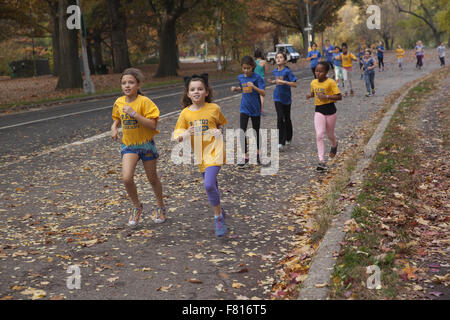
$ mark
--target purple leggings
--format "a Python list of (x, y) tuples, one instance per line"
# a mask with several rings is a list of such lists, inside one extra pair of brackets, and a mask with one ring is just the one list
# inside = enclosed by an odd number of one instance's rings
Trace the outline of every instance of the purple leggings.
[(220, 193), (218, 188), (217, 175), (220, 169), (220, 166), (212, 166), (206, 168), (204, 173), (202, 173), (202, 175), (204, 179), (204, 185), (208, 198), (209, 201), (212, 206), (218, 206), (220, 203)]

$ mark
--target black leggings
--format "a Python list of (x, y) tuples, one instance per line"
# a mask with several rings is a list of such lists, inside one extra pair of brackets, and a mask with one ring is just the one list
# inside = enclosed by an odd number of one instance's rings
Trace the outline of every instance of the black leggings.
[(378, 57), (379, 68), (380, 70), (382, 66), (383, 68), (384, 70), (384, 60), (383, 62), (384, 58)]
[(291, 141), (293, 136), (293, 130), (290, 113), (291, 113), (291, 104), (285, 105), (275, 100), (275, 104), (277, 115), (277, 128), (279, 131), (279, 144), (285, 145), (287, 141)]
[(312, 68), (311, 69), (314, 77), (316, 80), (315, 68), (316, 67)]
[[(251, 119), (252, 123), (252, 128), (256, 131), (257, 145), (257, 150), (261, 149), (260, 148), (260, 141), (259, 132), (260, 128), (261, 118), (260, 116), (250, 116), (246, 114), (242, 113), (240, 113), (240, 130), (241, 128), (244, 132), (244, 134), (247, 130), (247, 129), (249, 117)], [(244, 137), (241, 138), (242, 139), (244, 138), (245, 152), (246, 153), (248, 152), (248, 148), (247, 141)]]

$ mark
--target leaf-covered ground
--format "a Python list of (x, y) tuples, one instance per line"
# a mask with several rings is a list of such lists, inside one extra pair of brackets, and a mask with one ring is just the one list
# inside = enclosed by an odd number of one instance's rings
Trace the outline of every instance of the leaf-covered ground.
[[(145, 208), (143, 219), (135, 231), (125, 226), (129, 214), (130, 204), (120, 178), (119, 144), (106, 138), (38, 157), (25, 157), (21, 165), (12, 165), (0, 173), (0, 260), (0, 298), (9, 299), (266, 299), (282, 296), (287, 276), (296, 287), (304, 278), (316, 246), (310, 240), (316, 227), (310, 216), (315, 208), (308, 206), (308, 202), (319, 194), (306, 192), (311, 188), (316, 190), (329, 179), (331, 175), (318, 175), (314, 170), (317, 161), (312, 102), (305, 99), (310, 80), (300, 80), (298, 88), (293, 90), (292, 118), (294, 125), (294, 143), (284, 152), (280, 153), (280, 170), (274, 176), (260, 176), (260, 166), (247, 166), (244, 170), (228, 164), (222, 168), (219, 178), (223, 206), (228, 212), (227, 225), (230, 232), (222, 239), (215, 238), (212, 215), (203, 187), (201, 176), (195, 166), (176, 165), (169, 160), (173, 145), (169, 139), (177, 117), (166, 118), (159, 123), (161, 133), (155, 140), (160, 152), (159, 168), (168, 212), (168, 221), (161, 225), (153, 225), (149, 213), (154, 207), (154, 197), (140, 165), (135, 177), (139, 193)], [(377, 74), (377, 97), (364, 98), (364, 84), (354, 72), (356, 95), (338, 103), (339, 117), (336, 131), (340, 144), (340, 152), (351, 149), (365, 123), (383, 104), (384, 96), (435, 67), (429, 64), (421, 73), (411, 68), (400, 75), (389, 63), (388, 71)], [(219, 103), (232, 129), (239, 126), (239, 97)], [(276, 119), (271, 88), (267, 92), (262, 128), (276, 128)], [(69, 265), (79, 265), (81, 269), (81, 290), (69, 290), (66, 286)], [(329, 163), (333, 169), (344, 159), (338, 157)]]
[[(434, 73), (433, 77), (414, 87), (403, 101), (388, 128), (367, 176), (349, 227), (349, 232), (347, 236), (333, 275), (331, 297), (355, 299), (446, 299), (450, 298), (449, 232), (449, 154), (448, 150), (449, 122), (449, 83), (448, 68)], [(366, 280), (369, 276), (366, 272), (366, 266), (377, 264), (381, 270), (381, 284), (378, 290), (367, 290)]]

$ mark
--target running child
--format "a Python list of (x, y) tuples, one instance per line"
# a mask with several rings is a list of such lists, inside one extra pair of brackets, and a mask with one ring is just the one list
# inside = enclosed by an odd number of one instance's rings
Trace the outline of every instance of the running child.
[(341, 50), (339, 46), (337, 46), (335, 47), (335, 51), (333, 54), (333, 60), (335, 68), (335, 79), (338, 86), (339, 87), (340, 85), (343, 89), (344, 87), (343, 72), (342, 65), (342, 61), (340, 57), (341, 55)]
[[(256, 66), (254, 72), (257, 74), (265, 81), (265, 74), (267, 70), (267, 65), (268, 65), (267, 61), (266, 61), (263, 53), (261, 49), (256, 49), (254, 54), (256, 61), (255, 60)], [(264, 96), (260, 94), (261, 104), (261, 115), (263, 115), (264, 100)]]
[(416, 45), (415, 49), (416, 59), (417, 57), (416, 69), (421, 69), (423, 65), (424, 49), (423, 44), (422, 46), (422, 41), (419, 40)]
[(396, 50), (397, 60), (398, 58), (398, 63), (400, 70), (403, 70), (403, 59), (405, 52), (405, 50), (399, 45), (398, 45)]
[(350, 95), (353, 97), (354, 93), (352, 85), (352, 63), (353, 61), (357, 61), (357, 59), (354, 54), (348, 51), (348, 47), (346, 43), (342, 43), (342, 53), (340, 57), (338, 59), (342, 60), (343, 74), (345, 89), (344, 96), (347, 96), (348, 92), (348, 88), (350, 91)]
[(317, 78), (311, 82), (311, 90), (306, 97), (308, 99), (315, 96), (315, 111), (314, 122), (316, 134), (316, 139), (319, 161), (316, 171), (326, 171), (325, 154), (325, 149), (324, 138), (326, 133), (332, 145), (329, 155), (330, 159), (336, 157), (338, 144), (334, 131), (337, 118), (337, 110), (335, 105), (335, 101), (342, 100), (341, 94), (337, 86), (335, 81), (327, 77), (329, 69), (329, 64), (325, 62), (319, 62), (316, 68), (316, 74)]
[(365, 50), (365, 55), (363, 59), (363, 67), (364, 73), (367, 92), (366, 95), (368, 97), (375, 95), (375, 82), (374, 84), (375, 76), (375, 72), (376, 64), (375, 60), (371, 57), (371, 51), (368, 49)]
[[(242, 95), (240, 107), (240, 129), (243, 129), (244, 135), (247, 130), (248, 120), (251, 119), (253, 129), (256, 131), (257, 149), (257, 160), (260, 164), (259, 154), (260, 146), (260, 139), (259, 134), (261, 119), (261, 101), (260, 96), (265, 96), (265, 81), (257, 74), (254, 71), (256, 64), (253, 58), (249, 56), (244, 56), (241, 61), (241, 65), (243, 72), (238, 78), (240, 82), (240, 87), (231, 86), (231, 92), (242, 92)], [(245, 153), (245, 162), (237, 165), (242, 167), (249, 162), (248, 146), (246, 137), (242, 136), (241, 139), (241, 144), (244, 148), (243, 152)]]
[(314, 76), (314, 78), (316, 77), (315, 68), (317, 65), (319, 61), (319, 60), (322, 56), (319, 50), (317, 50), (317, 45), (316, 43), (312, 43), (311, 47), (311, 51), (309, 51), (306, 60), (309, 61), (310, 61), (310, 67)]
[(441, 67), (445, 67), (445, 46), (444, 42), (441, 42), (440, 46), (437, 47), (438, 52), (440, 61), (440, 65)]
[(157, 160), (159, 156), (153, 137), (159, 133), (157, 127), (159, 116), (159, 110), (155, 104), (148, 98), (142, 95), (140, 89), (143, 82), (143, 75), (140, 70), (133, 68), (129, 68), (122, 73), (120, 82), (124, 96), (117, 99), (113, 107), (112, 117), (114, 122), (111, 127), (111, 136), (114, 141), (119, 139), (118, 126), (121, 125), (123, 130), (121, 150), (122, 162), (122, 178), (127, 192), (133, 204), (134, 208), (128, 222), (129, 226), (134, 226), (138, 223), (144, 207), (138, 198), (137, 189), (134, 179), (135, 168), (139, 160), (143, 160), (142, 161), (148, 180), (152, 187), (157, 201), (158, 206), (154, 212), (153, 219), (154, 223), (163, 223), (166, 219), (166, 211), (163, 199), (162, 185), (157, 174)]
[(382, 41), (380, 41), (378, 46), (376, 47), (377, 51), (377, 55), (378, 61), (379, 71), (384, 71), (384, 55), (385, 49)]
[[(226, 232), (225, 217), (225, 210), (221, 207), (220, 200), (220, 194), (218, 185), (217, 176), (221, 167), (225, 161), (225, 154), (222, 131), (227, 121), (217, 104), (212, 103), (212, 91), (208, 83), (208, 74), (203, 74), (185, 78), (185, 87), (182, 100), (182, 105), (183, 109), (176, 124), (174, 134), (174, 140), (181, 142), (189, 139), (191, 143), (201, 173), (204, 179), (204, 186), (209, 201), (214, 213), (215, 234), (219, 237), (224, 236)], [(201, 148), (196, 148), (196, 144), (201, 144)]]
[(290, 69), (286, 66), (287, 62), (286, 54), (281, 52), (276, 55), (276, 61), (277, 67), (272, 72), (274, 76), (275, 80), (271, 80), (272, 83), (276, 84), (273, 97), (277, 114), (277, 128), (279, 131), (279, 141), (278, 148), (280, 149), (285, 146), (291, 144), (293, 134), (293, 130), (290, 113), (291, 113), (291, 87), (297, 87), (296, 83), (297, 79)]
[(330, 66), (334, 73), (334, 66), (333, 55), (335, 50), (333, 45), (331, 45), (330, 40), (326, 40), (326, 44), (323, 48), (325, 59), (330, 65)]
[(359, 51), (358, 55), (360, 71), (360, 79), (362, 80), (364, 78), (364, 74), (363, 63), (362, 61), (364, 58), (365, 49), (361, 46), (359, 46)]

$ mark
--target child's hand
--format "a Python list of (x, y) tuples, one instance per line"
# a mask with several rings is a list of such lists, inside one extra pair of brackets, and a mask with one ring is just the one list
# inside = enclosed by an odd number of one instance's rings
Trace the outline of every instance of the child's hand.
[(221, 136), (222, 134), (222, 130), (218, 129), (212, 129), (208, 131), (210, 132), (209, 133), (213, 136), (216, 137), (216, 138)]
[(192, 126), (188, 128), (183, 134), (183, 138), (187, 138), (193, 135), (194, 135), (194, 126)]
[(231, 90), (234, 94), (234, 92), (239, 92), (240, 88), (238, 87), (233, 86), (232, 85)]
[(319, 93), (318, 92), (317, 97), (322, 100), (327, 99), (327, 95), (326, 95), (323, 93)]
[(112, 127), (114, 128), (111, 128), (111, 138), (114, 140), (118, 140), (119, 138), (118, 129), (116, 127)]
[(312, 93), (308, 93), (306, 96), (306, 99), (309, 99), (313, 97), (313, 94)]
[(255, 88), (255, 86), (253, 82), (247, 82), (247, 87)]
[(275, 82), (277, 85), (281, 85), (286, 84), (286, 81), (280, 79), (276, 79)]
[(134, 109), (133, 109), (128, 105), (127, 105), (123, 107), (123, 112), (131, 116), (131, 115), (134, 111)]

